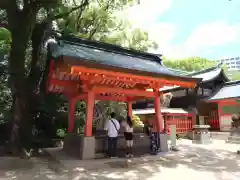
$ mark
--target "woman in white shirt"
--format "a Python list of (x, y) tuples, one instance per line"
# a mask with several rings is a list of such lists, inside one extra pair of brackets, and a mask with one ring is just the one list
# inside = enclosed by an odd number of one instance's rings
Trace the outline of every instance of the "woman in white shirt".
[(133, 124), (130, 116), (128, 116), (126, 121), (122, 122), (124, 123), (122, 124), (125, 129), (124, 134), (126, 142), (127, 149), (126, 156), (127, 157), (133, 157), (132, 149), (133, 147)]

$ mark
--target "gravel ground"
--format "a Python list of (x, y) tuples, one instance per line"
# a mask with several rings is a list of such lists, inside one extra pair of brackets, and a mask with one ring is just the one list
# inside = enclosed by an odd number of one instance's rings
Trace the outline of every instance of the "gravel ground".
[(180, 151), (168, 154), (168, 155), (160, 157), (152, 158), (154, 160), (148, 160), (135, 163), (126, 163), (126, 161), (116, 162), (109, 162), (108, 166), (99, 166), (99, 168), (87, 170), (82, 167), (78, 167), (76, 166), (70, 169), (66, 170), (66, 168), (50, 159), (46, 158), (33, 158), (29, 160), (23, 159), (6, 157), (0, 158), (0, 179), (3, 180), (18, 179), (22, 180), (41, 179), (41, 180), (48, 179), (56, 179), (63, 180), (67, 179), (78, 180), (80, 179), (91, 180), (95, 179), (100, 180), (104, 179), (109, 180), (117, 179), (132, 180), (158, 180), (162, 178), (173, 180), (177, 180), (181, 179), (188, 180), (192, 179), (197, 180), (207, 178), (210, 180), (240, 180), (240, 155), (236, 154), (237, 149), (240, 148), (239, 145), (225, 144), (224, 141), (214, 140), (213, 144), (207, 145), (194, 145), (188, 140), (178, 140), (178, 147)]

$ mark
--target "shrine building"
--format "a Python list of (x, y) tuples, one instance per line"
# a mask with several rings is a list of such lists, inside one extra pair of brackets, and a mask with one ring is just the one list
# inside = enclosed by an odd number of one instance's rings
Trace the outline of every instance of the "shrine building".
[[(64, 143), (64, 150), (68, 153), (74, 153), (82, 159), (88, 159), (95, 158), (95, 148), (96, 144), (95, 137), (92, 132), (93, 109), (95, 100), (105, 100), (126, 102), (128, 105), (128, 115), (132, 117), (132, 103), (139, 100), (148, 99), (152, 99), (154, 104), (155, 114), (154, 118), (157, 125), (157, 130), (159, 133), (163, 131), (163, 123), (161, 113), (160, 99), (161, 93), (159, 89), (165, 86), (178, 86), (184, 88), (194, 88), (201, 78), (190, 77), (179, 75), (162, 65), (161, 58), (157, 55), (126, 49), (122, 47), (104, 43), (85, 40), (71, 36), (63, 36), (54, 43), (49, 43), (48, 47), (47, 78), (45, 82), (46, 86), (46, 93), (52, 93), (61, 94), (67, 97), (69, 105), (68, 128), (68, 134), (65, 138)], [(74, 114), (76, 101), (86, 101), (85, 122), (84, 136), (73, 135), (74, 121)]]

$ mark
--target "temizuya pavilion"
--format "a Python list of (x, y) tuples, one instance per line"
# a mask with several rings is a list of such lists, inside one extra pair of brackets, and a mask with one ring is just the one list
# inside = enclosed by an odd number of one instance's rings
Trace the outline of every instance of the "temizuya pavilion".
[[(156, 122), (158, 132), (162, 132), (163, 128), (160, 107), (160, 94), (159, 89), (164, 86), (173, 86), (175, 85), (188, 88), (193, 88), (200, 79), (176, 75), (175, 73), (162, 65), (160, 57), (156, 55), (125, 49), (121, 47), (104, 43), (89, 41), (81, 39), (71, 36), (67, 36), (57, 40), (57, 43), (53, 43), (49, 44), (48, 58), (46, 90), (47, 92), (63, 94), (68, 98), (69, 106), (68, 129), (69, 134), (65, 139), (64, 148), (67, 152), (80, 147), (79, 154), (81, 159), (91, 158), (95, 158), (95, 138), (92, 134), (92, 122), (93, 116), (94, 100), (101, 100), (120, 101), (128, 103), (128, 115), (132, 116), (132, 102), (144, 98), (154, 98)], [(75, 103), (79, 100), (86, 101), (85, 124), (84, 137), (78, 136), (78, 141), (75, 136), (71, 136), (74, 126), (74, 119)], [(146, 91), (151, 88), (153, 91)]]

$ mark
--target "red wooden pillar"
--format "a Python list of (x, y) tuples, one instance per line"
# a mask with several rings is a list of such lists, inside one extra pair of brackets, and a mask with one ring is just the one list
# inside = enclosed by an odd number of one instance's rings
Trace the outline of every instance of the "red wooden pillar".
[(72, 133), (72, 132), (74, 128), (75, 112), (75, 106), (76, 100), (74, 98), (70, 98), (68, 104), (69, 102), (68, 107), (69, 105), (68, 110), (68, 133)]
[(93, 91), (89, 91), (87, 94), (86, 104), (85, 119), (85, 128), (84, 135), (87, 137), (92, 136), (92, 123), (93, 117), (94, 103), (95, 99), (94, 101), (94, 93)]
[(132, 102), (130, 100), (127, 104), (127, 109), (128, 107), (127, 112), (128, 110), (128, 116), (132, 117)]
[(162, 116), (161, 115), (161, 111), (160, 107), (161, 109), (160, 99), (160, 95), (158, 91), (155, 91), (154, 105), (155, 111), (155, 117), (157, 128), (157, 132), (162, 132), (163, 128)]
[[(217, 120), (216, 124), (216, 127), (219, 128), (220, 128), (221, 121), (221, 115), (222, 117), (221, 111), (222, 105), (219, 101), (217, 104), (217, 106), (218, 110), (217, 108), (218, 119), (216, 116), (216, 122)], [(221, 130), (222, 129), (220, 129), (220, 130)]]

